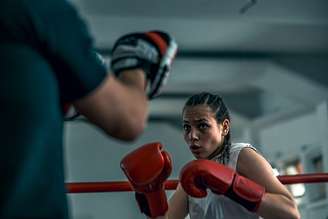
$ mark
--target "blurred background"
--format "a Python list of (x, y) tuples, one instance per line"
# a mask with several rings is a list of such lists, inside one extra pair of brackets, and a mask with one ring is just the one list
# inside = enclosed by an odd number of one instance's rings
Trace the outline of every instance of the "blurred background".
[[(126, 180), (119, 166), (119, 162), (125, 154), (139, 146), (154, 141), (160, 141), (173, 156), (174, 168), (170, 179), (177, 179), (181, 167), (193, 158), (182, 136), (181, 110), (187, 98), (192, 94), (203, 91), (209, 91), (221, 94), (232, 114), (232, 142), (249, 142), (257, 148), (271, 164), (278, 174), (292, 174), (328, 172), (328, 4), (328, 0), (268, 0), (264, 1), (228, 0), (140, 0), (71, 0), (87, 23), (94, 38), (97, 50), (108, 58), (114, 42), (120, 36), (133, 31), (162, 30), (169, 32), (175, 37), (179, 45), (179, 51), (169, 80), (161, 95), (150, 104), (150, 114), (148, 126), (142, 136), (135, 142), (126, 143), (110, 138), (97, 128), (87, 122), (79, 120), (65, 123), (66, 175), (67, 182), (78, 182), (115, 181)], [(129, 192), (112, 193), (70, 194), (69, 199), (72, 219), (94, 219), (113, 218), (130, 219), (145, 218), (138, 210), (133, 193)], [(328, 183), (308, 185), (300, 184), (287, 186), (296, 199), (303, 219), (328, 219), (328, 199), (327, 195)], [(170, 196), (172, 192), (168, 191), (166, 195)]]

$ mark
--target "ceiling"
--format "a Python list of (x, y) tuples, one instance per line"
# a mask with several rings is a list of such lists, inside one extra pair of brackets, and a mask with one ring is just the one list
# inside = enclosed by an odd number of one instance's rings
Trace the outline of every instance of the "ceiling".
[(105, 55), (109, 54), (114, 41), (123, 34), (134, 31), (159, 29), (167, 31), (175, 37), (179, 45), (179, 52), (167, 85), (163, 90), (163, 94), (151, 103), (151, 120), (156, 121), (165, 121), (180, 126), (180, 116), (182, 107), (187, 97), (194, 93), (201, 91), (213, 91), (221, 94), (232, 112), (233, 126), (237, 135), (241, 134), (241, 130), (250, 122), (254, 125), (262, 126), (312, 109), (317, 104), (328, 99), (328, 0), (309, 1), (305, 0), (269, 0), (265, 1), (223, 0), (142, 0), (135, 1), (123, 0), (71, 0), (79, 9), (81, 14), (86, 20), (95, 39), (96, 46), (101, 53)]

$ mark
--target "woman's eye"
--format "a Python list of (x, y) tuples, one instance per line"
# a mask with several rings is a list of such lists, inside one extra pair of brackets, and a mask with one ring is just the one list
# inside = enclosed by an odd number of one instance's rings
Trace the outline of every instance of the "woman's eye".
[(183, 128), (185, 132), (189, 131), (190, 130), (190, 126), (188, 125), (183, 125)]
[(199, 124), (199, 128), (201, 129), (205, 129), (209, 127), (209, 125), (205, 123), (201, 124)]

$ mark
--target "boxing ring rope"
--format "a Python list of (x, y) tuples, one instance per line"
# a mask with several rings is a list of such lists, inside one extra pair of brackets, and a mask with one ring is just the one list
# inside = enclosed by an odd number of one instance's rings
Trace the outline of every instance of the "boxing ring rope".
[[(66, 183), (67, 193), (89, 193), (110, 192), (122, 192), (133, 191), (133, 190), (128, 181), (112, 181), (108, 182), (74, 182)], [(314, 173), (310, 174), (285, 175), (276, 176), (281, 182), (281, 183), (286, 185), (290, 184), (309, 183), (321, 183), (328, 182), (328, 173)], [(165, 190), (172, 190), (176, 189), (179, 180), (167, 180), (165, 183)]]

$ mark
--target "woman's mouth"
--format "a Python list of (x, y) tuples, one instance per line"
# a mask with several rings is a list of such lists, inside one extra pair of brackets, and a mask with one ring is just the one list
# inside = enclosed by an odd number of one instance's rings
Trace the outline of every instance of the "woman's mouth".
[(192, 146), (191, 144), (190, 149), (193, 154), (199, 154), (201, 151), (202, 150), (201, 146), (193, 145)]

